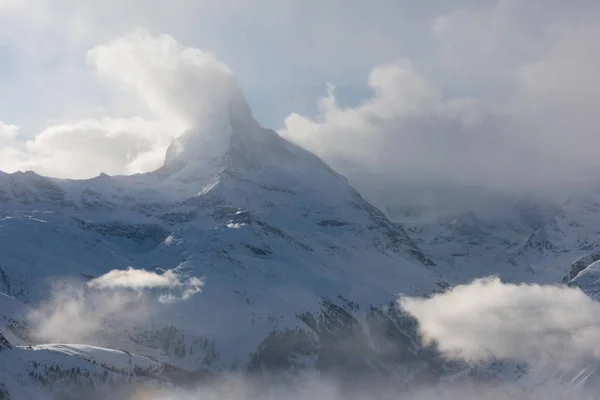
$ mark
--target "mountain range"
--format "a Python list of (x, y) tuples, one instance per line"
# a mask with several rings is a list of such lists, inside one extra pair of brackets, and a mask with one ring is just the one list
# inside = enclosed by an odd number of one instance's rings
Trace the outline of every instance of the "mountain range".
[[(257, 124), (242, 96), (232, 97), (226, 117), (218, 124), (191, 129), (173, 142), (167, 151), (164, 165), (156, 171), (128, 176), (101, 175), (89, 180), (53, 179), (28, 171), (0, 175), (0, 399), (80, 398), (82, 391), (106, 396), (107, 391), (143, 385), (158, 386), (194, 382), (228, 371), (275, 380), (312, 372), (347, 379), (356, 376), (392, 379), (401, 389), (420, 383), (435, 383), (458, 374), (486, 379), (494, 375), (494, 367), (476, 371), (462, 364), (446, 360), (433, 348), (420, 345), (415, 320), (395, 306), (398, 295), (426, 296), (479, 277), (497, 274), (505, 281), (576, 284), (593, 296), (599, 292), (597, 278), (600, 225), (600, 191), (576, 195), (561, 205), (518, 199), (500, 199), (504, 210), (501, 216), (482, 215), (476, 210), (433, 214), (421, 204), (387, 198), (388, 204), (379, 209), (354, 189), (349, 181), (311, 153)], [(193, 277), (202, 278), (201, 292), (166, 302), (157, 289), (141, 300), (145, 316), (129, 323), (113, 319), (119, 308), (101, 320), (98, 327), (79, 344), (72, 343), (83, 336), (37, 331), (33, 317), (50, 309), (43, 304), (55, 304), (61, 294), (98, 295), (89, 283), (127, 268), (157, 272), (156, 277), (174, 274), (183, 280)], [(85, 307), (78, 296), (57, 308)], [(374, 185), (364, 186), (369, 198), (376, 198)], [(511, 376), (519, 376), (519, 367), (511, 367)]]

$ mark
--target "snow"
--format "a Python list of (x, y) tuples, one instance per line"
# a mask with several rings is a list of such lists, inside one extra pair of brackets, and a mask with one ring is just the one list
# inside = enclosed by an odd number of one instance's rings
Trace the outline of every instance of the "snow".
[(94, 385), (95, 390), (111, 390), (110, 383), (116, 383), (137, 382), (142, 381), (159, 383), (153, 378), (137, 375), (141, 369), (145, 371), (161, 371), (161, 363), (127, 352), (85, 345), (48, 344), (37, 346), (19, 346), (0, 354), (0, 381), (6, 385), (12, 398), (19, 399), (54, 399), (56, 391), (66, 390), (72, 393), (82, 389), (81, 383)]
[(570, 265), (578, 259), (598, 250), (600, 246), (598, 239), (598, 234), (600, 223), (600, 193), (593, 191), (579, 193), (563, 204), (559, 211), (554, 214), (541, 228), (532, 233), (514, 253), (512, 260), (521, 265), (529, 265), (536, 280), (542, 283), (561, 281), (568, 274)]
[[(134, 365), (142, 367), (158, 366), (157, 362), (145, 357), (118, 350), (103, 348), (95, 346), (78, 344), (48, 344), (20, 348), (29, 350), (28, 354), (32, 354), (29, 352), (39, 352), (52, 355), (58, 353), (73, 357), (79, 358), (86, 361), (102, 365), (102, 364), (116, 368), (132, 370)], [(34, 354), (33, 356), (37, 359), (43, 358)]]

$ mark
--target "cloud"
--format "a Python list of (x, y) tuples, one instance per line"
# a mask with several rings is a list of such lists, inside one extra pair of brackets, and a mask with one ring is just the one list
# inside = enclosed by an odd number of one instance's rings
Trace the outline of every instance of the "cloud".
[[(499, 0), (491, 6), (470, 7), (466, 5), (431, 19), (432, 44), (429, 48), (429, 62), (419, 59), (389, 63), (373, 68), (368, 78), (371, 96), (357, 105), (343, 106), (333, 90), (318, 101), (318, 111), (315, 117), (293, 113), (286, 119), (282, 134), (319, 155), (352, 179), (354, 172), (371, 172), (401, 179), (408, 176), (425, 180), (434, 178), (459, 183), (491, 186), (503, 189), (560, 191), (570, 182), (588, 182), (595, 179), (593, 171), (600, 167), (600, 162), (594, 151), (600, 144), (594, 108), (598, 101), (600, 54), (595, 38), (600, 34), (600, 26), (591, 18), (600, 14), (600, 9), (589, 2), (577, 12), (546, 3)], [(545, 11), (542, 19), (535, 18), (541, 8)]]
[(563, 382), (556, 380), (517, 382), (500, 384), (496, 383), (453, 383), (423, 387), (418, 385), (410, 390), (398, 388), (393, 380), (371, 380), (363, 378), (353, 382), (330, 380), (323, 376), (308, 375), (304, 376), (299, 374), (294, 376), (293, 382), (271, 382), (267, 386), (264, 381), (246, 376), (229, 375), (208, 384), (201, 384), (192, 389), (174, 388), (151, 388), (143, 387), (136, 390), (134, 399), (170, 400), (217, 399), (239, 400), (254, 399), (301, 400), (313, 398), (331, 400), (351, 399), (356, 400), (395, 400), (399, 399), (416, 400), (520, 400), (545, 399), (558, 400), (575, 399), (579, 400), (596, 399), (597, 391), (592, 388), (586, 390), (577, 382)]
[(233, 96), (242, 96), (236, 79), (226, 66), (209, 54), (198, 49), (183, 46), (168, 35), (153, 36), (147, 30), (137, 29), (132, 33), (96, 47), (88, 52), (88, 62), (99, 77), (118, 88), (130, 98), (144, 106), (139, 115), (128, 117), (113, 117), (89, 118), (73, 122), (51, 125), (31, 139), (24, 141), (17, 136), (16, 127), (4, 124), (0, 126), (0, 144), (7, 155), (0, 163), (0, 169), (10, 171), (22, 169), (32, 169), (43, 174), (57, 177), (86, 178), (95, 176), (102, 172), (110, 174), (129, 174), (154, 170), (162, 165), (166, 150), (172, 140), (188, 129), (207, 130), (211, 124), (223, 125), (223, 118), (227, 117), (229, 102)]
[(4, 144), (13, 140), (17, 137), (18, 131), (18, 127), (14, 125), (10, 125), (6, 124), (1, 121), (0, 122), (0, 143)]
[(22, 150), (23, 144), (18, 140), (19, 134), (19, 128), (15, 125), (7, 124), (1, 121), (0, 122), (0, 170), (3, 170), (4, 166), (11, 168), (21, 163), (23, 155)]
[(239, 90), (236, 78), (226, 65), (207, 52), (194, 48), (184, 46), (168, 35), (151, 36), (147, 30), (139, 28), (130, 34), (94, 48), (88, 52), (88, 60), (100, 76), (106, 79), (115, 81), (121, 88), (134, 91), (153, 114), (183, 124), (180, 128), (187, 129), (195, 127), (213, 117), (215, 113), (226, 113), (233, 91)]
[(153, 272), (129, 268), (125, 271), (113, 270), (84, 284), (80, 282), (66, 281), (55, 282), (50, 298), (34, 309), (28, 316), (33, 339), (38, 342), (84, 343), (102, 345), (111, 345), (115, 339), (120, 337), (130, 329), (139, 328), (157, 312), (159, 304), (168, 305), (178, 301), (185, 301), (201, 291), (203, 283), (199, 278), (184, 275), (174, 270), (168, 270), (160, 274)]
[(164, 121), (150, 120), (138, 117), (130, 118), (113, 118), (87, 119), (76, 122), (50, 126), (30, 140), (21, 141), (14, 135), (3, 149), (13, 155), (0, 160), (0, 170), (32, 169), (41, 174), (60, 177), (85, 178), (97, 175), (101, 172), (112, 174), (129, 174), (151, 170), (160, 167), (164, 159), (164, 152), (174, 135), (168, 135), (172, 128)]
[(595, 302), (578, 289), (564, 286), (551, 286), (502, 283), (498, 278), (478, 279), (469, 284), (457, 286), (442, 294), (437, 294), (429, 298), (403, 298), (399, 300), (399, 305), (418, 320), (420, 331), (426, 343), (435, 342), (441, 351), (449, 356), (475, 362), (487, 361), (491, 358), (506, 359), (529, 363), (536, 366), (551, 366), (562, 368), (580, 366), (587, 362), (600, 360), (600, 351), (597, 344), (600, 339), (600, 303)]
[(370, 99), (353, 108), (340, 107), (330, 85), (327, 97), (320, 99), (318, 119), (312, 120), (294, 113), (285, 120), (286, 129), (280, 132), (286, 137), (317, 153), (346, 172), (355, 168), (387, 173), (398, 172), (409, 167), (415, 170), (438, 170), (440, 163), (444, 163), (455, 172), (461, 170), (468, 174), (468, 170), (473, 166), (471, 160), (465, 158), (464, 150), (469, 147), (474, 148), (482, 145), (482, 136), (477, 133), (482, 126), (482, 105), (476, 100), (468, 98), (445, 99), (438, 87), (416, 71), (408, 60), (373, 68), (367, 83), (374, 94)]
[(121, 333), (142, 323), (149, 317), (151, 309), (149, 305), (149, 299), (144, 293), (122, 292), (89, 291), (77, 283), (57, 282), (49, 299), (32, 311), (28, 316), (31, 337), (35, 342), (66, 343), (84, 343), (102, 345), (107, 345), (113, 335)]
[(168, 289), (169, 293), (160, 295), (162, 296), (158, 299), (162, 302), (172, 302), (179, 298), (173, 291), (177, 291), (181, 293), (180, 298), (185, 301), (201, 290), (203, 283), (199, 278), (186, 276), (182, 276), (181, 273), (175, 270), (166, 270), (160, 275), (154, 272), (144, 270), (136, 269), (130, 267), (126, 270), (113, 270), (103, 275), (88, 282), (88, 287), (95, 289), (130, 289), (140, 291), (146, 289)]

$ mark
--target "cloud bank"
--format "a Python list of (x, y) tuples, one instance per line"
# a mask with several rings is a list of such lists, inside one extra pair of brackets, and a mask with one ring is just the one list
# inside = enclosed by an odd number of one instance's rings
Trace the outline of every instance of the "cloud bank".
[(503, 283), (497, 278), (478, 279), (469, 284), (457, 286), (447, 292), (427, 298), (403, 298), (399, 300), (399, 305), (419, 321), (419, 329), (426, 343), (435, 342), (441, 351), (448, 356), (474, 362), (486, 361), (492, 358), (513, 360), (540, 367), (572, 368), (600, 360), (600, 351), (597, 344), (600, 339), (600, 303), (595, 302), (578, 289), (564, 286), (551, 286)]
[[(600, 34), (600, 25), (588, 18), (600, 14), (597, 8), (566, 9), (559, 13), (557, 6), (539, 2), (499, 0), (493, 6), (473, 9), (466, 6), (436, 17), (431, 21), (432, 49), (437, 70), (405, 60), (375, 67), (367, 79), (372, 95), (355, 106), (341, 106), (332, 87), (318, 103), (319, 111), (315, 117), (292, 114), (286, 119), (283, 135), (315, 152), (346, 174), (358, 171), (367, 171), (388, 176), (434, 178), (464, 183), (517, 189), (556, 188), (574, 182), (595, 180), (593, 171), (600, 166), (594, 150), (600, 143), (594, 108), (600, 99), (600, 80), (595, 72), (600, 66), (600, 53), (594, 39)], [(535, 20), (533, 3), (545, 11), (542, 24)]]

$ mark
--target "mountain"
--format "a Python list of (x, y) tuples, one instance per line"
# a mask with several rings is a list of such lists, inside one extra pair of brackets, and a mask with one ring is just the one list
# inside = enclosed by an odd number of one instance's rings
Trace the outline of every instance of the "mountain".
[(161, 387), (171, 383), (170, 374), (174, 372), (167, 366), (146, 357), (142, 357), (125, 351), (115, 350), (86, 345), (70, 345), (51, 344), (35, 346), (17, 346), (2, 351), (0, 367), (0, 398), (21, 400), (56, 399), (79, 399), (84, 398), (97, 399), (114, 398), (115, 393), (122, 392), (127, 393), (129, 387)]
[(442, 216), (428, 222), (404, 223), (404, 227), (415, 241), (434, 262), (433, 269), (452, 283), (466, 283), (481, 276), (498, 275), (505, 281), (531, 281), (531, 274), (527, 265), (514, 263), (512, 257), (532, 233), (543, 227), (546, 222), (556, 213), (556, 207), (545, 203), (535, 203), (520, 200), (507, 202), (501, 214), (493, 215), (486, 213), (477, 214), (471, 210), (456, 215)]
[[(483, 186), (463, 184), (433, 177), (423, 172), (411, 171), (411, 175), (401, 176), (391, 176), (373, 173), (354, 172), (349, 175), (350, 180), (367, 199), (384, 211), (390, 219), (404, 228), (423, 251), (436, 264), (431, 268), (451, 283), (465, 283), (482, 276), (499, 275), (504, 281), (536, 281), (540, 276), (533, 277), (527, 262), (519, 263), (514, 256), (534, 232), (538, 231), (559, 212), (561, 205), (549, 196), (493, 189)], [(555, 274), (548, 279), (560, 280)]]
[[(548, 283), (564, 282), (580, 287), (593, 298), (598, 293), (595, 262), (600, 260), (597, 238), (600, 210), (597, 193), (579, 193), (560, 207), (521, 197), (500, 197), (477, 188), (434, 191), (424, 203), (418, 201), (428, 190), (403, 193), (400, 187), (379, 198), (369, 195), (386, 214), (366, 200), (347, 180), (313, 154), (283, 139), (274, 131), (259, 126), (242, 96), (233, 95), (223, 116), (184, 133), (167, 149), (164, 165), (156, 171), (128, 176), (101, 175), (87, 180), (53, 179), (32, 172), (0, 173), (0, 398), (43, 398), (57, 395), (88, 396), (92, 386), (101, 398), (111, 391), (141, 386), (160, 387), (205, 379), (226, 370), (260, 377), (262, 382), (279, 381), (316, 371), (323, 376), (345, 379), (347, 390), (357, 390), (364, 379), (393, 381), (399, 390), (440, 381), (518, 379), (526, 373), (518, 366), (497, 361), (474, 368), (443, 358), (433, 346), (421, 346), (415, 320), (396, 306), (397, 295), (425, 296), (484, 275), (499, 274), (503, 280)], [(158, 279), (199, 277), (205, 282), (200, 293), (191, 292), (179, 297), (162, 297), (159, 287), (123, 303), (88, 284), (128, 269), (156, 271)], [(64, 318), (53, 321), (52, 329), (40, 332), (39, 315), (66, 310), (83, 320)], [(113, 305), (107, 314), (102, 312), (103, 301)], [(88, 335), (69, 336), (93, 328)], [(359, 186), (369, 189), (365, 178)]]
[(530, 234), (527, 238), (513, 253), (510, 262), (516, 265), (528, 265), (532, 278), (541, 283), (562, 281), (567, 282), (574, 278), (581, 269), (598, 259), (597, 253), (600, 249), (600, 192), (592, 190), (586, 190), (575, 194), (562, 205), (541, 227)]
[[(120, 348), (177, 368), (211, 371), (233, 370), (265, 374), (312, 369), (334, 374), (361, 373), (398, 374), (399, 381), (436, 380), (451, 366), (430, 349), (419, 348), (415, 322), (394, 307), (397, 294), (425, 295), (447, 286), (441, 276), (432, 270), (434, 264), (400, 225), (394, 223), (368, 202), (344, 178), (311, 153), (281, 138), (276, 132), (258, 126), (243, 98), (233, 97), (225, 120), (186, 132), (169, 147), (163, 167), (153, 172), (128, 176), (100, 176), (87, 180), (64, 180), (43, 177), (31, 172), (0, 175), (0, 291), (34, 308), (50, 299), (52, 282), (70, 279), (91, 280), (116, 268), (170, 269), (206, 280), (202, 293), (174, 305), (154, 304), (150, 319), (136, 326), (107, 328), (89, 344)], [(32, 344), (26, 317), (3, 328), (22, 344)], [(30, 356), (23, 347), (10, 351), (22, 360)], [(32, 349), (63, 353), (64, 347), (38, 347)], [(391, 369), (391, 365), (402, 365), (404, 370)], [(78, 358), (85, 351), (77, 346)]]
[(534, 202), (530, 200), (506, 201), (501, 208), (501, 212), (494, 214), (469, 211), (453, 215), (437, 217), (431, 221), (406, 223), (402, 224), (414, 241), (436, 265), (431, 268), (451, 283), (464, 283), (481, 276), (498, 275), (505, 281), (539, 283), (543, 284), (568, 283), (582, 270), (600, 257), (600, 193), (592, 190), (578, 192), (558, 207), (546, 202)]

